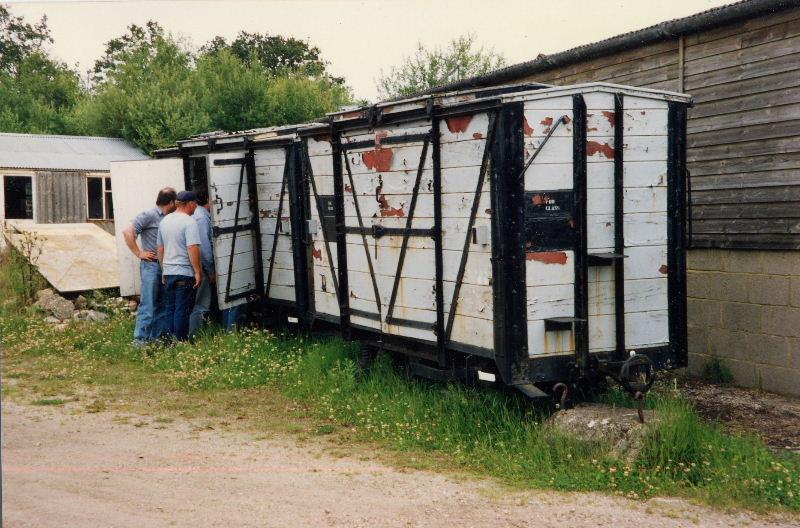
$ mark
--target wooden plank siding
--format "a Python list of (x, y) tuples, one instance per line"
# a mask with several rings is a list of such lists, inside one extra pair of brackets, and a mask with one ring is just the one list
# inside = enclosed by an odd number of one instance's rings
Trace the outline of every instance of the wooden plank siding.
[(517, 80), (560, 85), (599, 81), (684, 92), (693, 95), (695, 105), (689, 110), (687, 159), (691, 177), (692, 197), (691, 246), (696, 247), (781, 249), (800, 249), (800, 152), (800, 7), (783, 11), (628, 50), (542, 71)]
[(54, 223), (81, 223), (87, 221), (86, 173), (69, 171), (60, 172), (50, 171), (40, 171), (36, 173), (37, 222), (45, 224)]

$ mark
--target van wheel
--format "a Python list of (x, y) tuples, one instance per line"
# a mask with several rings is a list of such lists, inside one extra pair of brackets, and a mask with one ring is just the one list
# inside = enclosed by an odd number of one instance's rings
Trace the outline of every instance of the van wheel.
[(377, 350), (375, 347), (361, 343), (360, 346), (359, 362), (359, 366), (363, 371), (367, 371), (371, 368), (374, 363), (375, 359), (377, 355)]

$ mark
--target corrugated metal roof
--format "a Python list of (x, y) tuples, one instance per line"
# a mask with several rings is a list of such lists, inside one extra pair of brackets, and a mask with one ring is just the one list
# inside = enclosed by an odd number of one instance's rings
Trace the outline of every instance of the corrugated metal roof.
[(0, 133), (0, 168), (9, 168), (62, 170), (110, 171), (110, 161), (120, 161), (150, 159), (145, 153), (123, 139), (102, 137)]
[(787, 9), (800, 7), (800, 0), (742, 0), (738, 2), (713, 8), (685, 17), (664, 22), (639, 30), (619, 35), (608, 39), (549, 55), (540, 54), (537, 58), (493, 71), (486, 74), (444, 84), (422, 93), (437, 93), (518, 81), (522, 77), (550, 69), (576, 63), (584, 60), (612, 54), (660, 41), (694, 33), (759, 16), (768, 15)]

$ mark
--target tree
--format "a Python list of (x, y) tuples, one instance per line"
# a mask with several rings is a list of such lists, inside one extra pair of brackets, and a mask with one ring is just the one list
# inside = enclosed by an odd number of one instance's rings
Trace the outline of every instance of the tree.
[[(292, 74), (318, 78), (328, 75), (326, 69), (328, 63), (321, 59), (321, 53), (319, 48), (305, 41), (289, 37), (241, 31), (229, 45), (224, 37), (217, 36), (200, 49), (201, 55), (213, 55), (225, 50), (238, 57), (241, 62), (248, 67), (254, 67), (258, 65), (271, 74), (277, 76)], [(344, 83), (342, 79), (330, 78), (340, 84)]]
[(94, 71), (97, 81), (91, 101), (79, 109), (77, 118), (83, 133), (123, 137), (147, 151), (172, 145), (176, 140), (207, 130), (210, 118), (198, 102), (193, 79), (193, 55), (153, 23), (149, 23), (146, 30), (132, 24), (127, 34), (108, 42), (105, 56), (97, 61)]
[(44, 49), (44, 45), (52, 41), (45, 16), (36, 24), (31, 25), (22, 18), (13, 16), (5, 6), (0, 5), (0, 130), (8, 132), (39, 133), (69, 133), (71, 129), (71, 113), (74, 107), (85, 95), (77, 73), (62, 63), (51, 58)]
[(505, 65), (505, 58), (492, 49), (476, 48), (476, 35), (470, 34), (453, 39), (444, 51), (440, 48), (428, 49), (418, 42), (416, 52), (412, 57), (405, 57), (402, 66), (392, 68), (389, 73), (380, 77), (376, 83), (381, 98), (389, 98), (414, 95), (441, 85), (492, 71)]
[(6, 6), (0, 5), (0, 70), (13, 74), (25, 57), (35, 52), (40, 52), (45, 44), (53, 42), (47, 23), (47, 19), (44, 15), (39, 22), (33, 25), (26, 23), (22, 17), (16, 17), (11, 14)]
[(65, 64), (56, 62), (41, 52), (33, 52), (22, 59), (15, 67), (15, 73), (0, 71), (0, 130), (8, 132), (67, 134), (73, 132), (72, 113), (75, 107), (86, 95), (80, 83), (77, 73), (69, 69)]
[(102, 57), (96, 60), (90, 73), (92, 82), (98, 84), (106, 80), (109, 74), (114, 71), (123, 63), (128, 60), (133, 54), (152, 51), (156, 49), (158, 43), (166, 38), (164, 30), (157, 22), (151, 20), (146, 23), (144, 27), (132, 24), (128, 27), (128, 32), (107, 42), (105, 51)]

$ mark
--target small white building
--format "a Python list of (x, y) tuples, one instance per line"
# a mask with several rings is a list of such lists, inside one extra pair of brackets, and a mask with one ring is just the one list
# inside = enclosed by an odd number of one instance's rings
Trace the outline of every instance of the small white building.
[(127, 141), (118, 138), (0, 133), (0, 224), (4, 229), (6, 220), (20, 220), (38, 224), (80, 223), (87, 222), (95, 223), (113, 234), (113, 208), (111, 192), (110, 163), (114, 161), (148, 159), (147, 155)]

